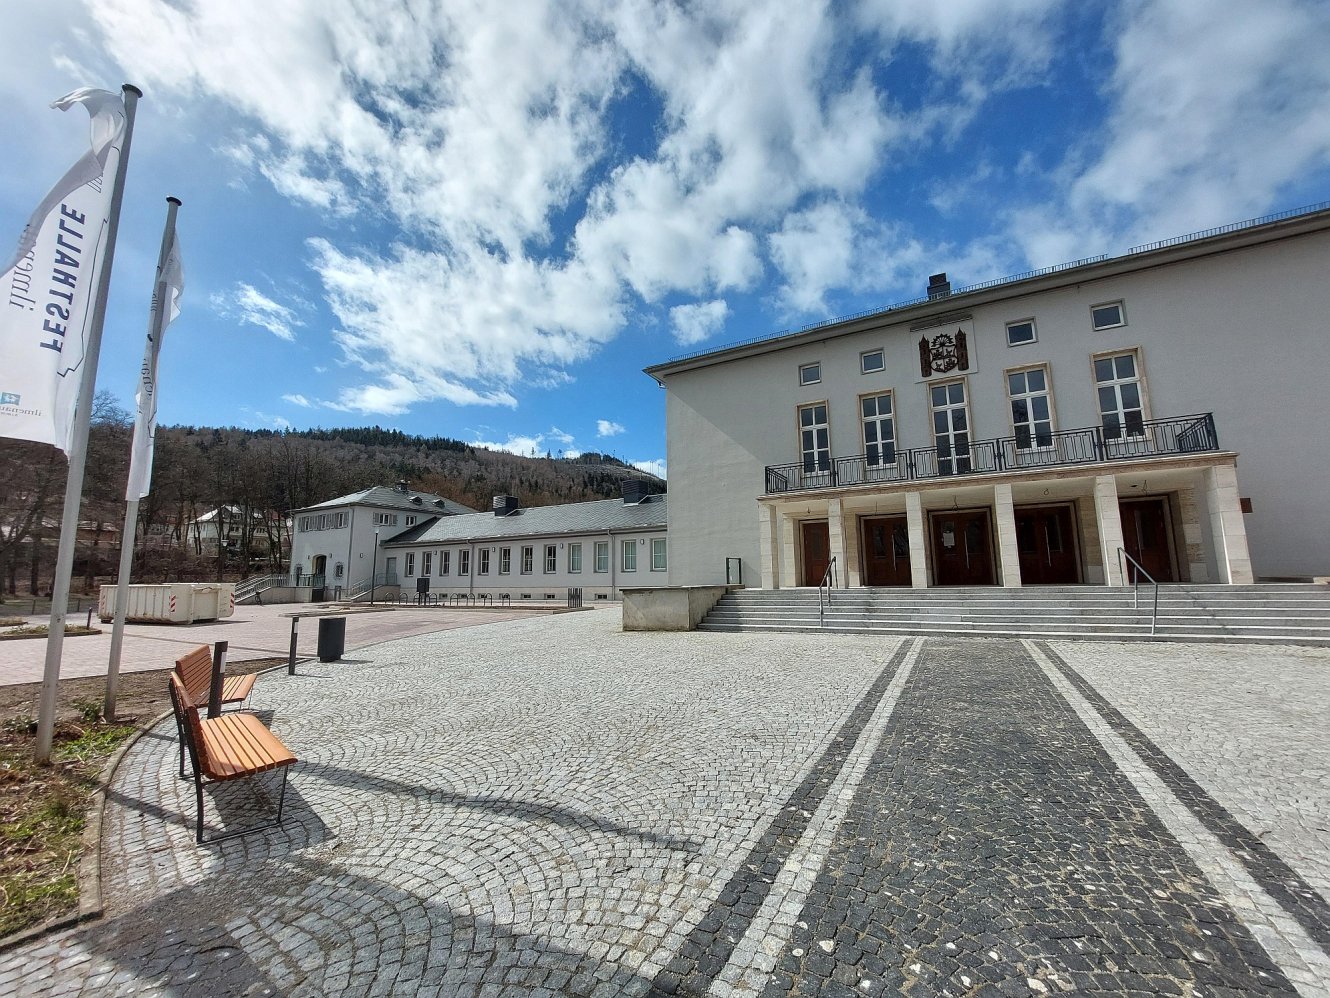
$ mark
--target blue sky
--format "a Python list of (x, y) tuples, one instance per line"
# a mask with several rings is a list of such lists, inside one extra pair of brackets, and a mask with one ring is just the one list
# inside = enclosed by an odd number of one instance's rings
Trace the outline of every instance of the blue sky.
[(680, 354), (919, 296), (935, 271), (965, 285), (1330, 198), (1330, 5), (1320, 0), (1142, 0), (1111, 4), (1013, 0), (668, 3), (643, 0), (353, 3), (340, 0), (51, 0), (7, 7), (0, 56), (6, 141), (0, 157), (0, 238), (16, 239), (34, 204), (86, 146), (86, 118), (46, 106), (76, 86), (142, 87), (98, 384), (132, 403), (166, 195), (178, 196), (187, 290), (160, 359), (162, 422), (278, 428), (375, 424), (535, 453), (601, 450), (664, 473), (664, 395), (640, 369)]

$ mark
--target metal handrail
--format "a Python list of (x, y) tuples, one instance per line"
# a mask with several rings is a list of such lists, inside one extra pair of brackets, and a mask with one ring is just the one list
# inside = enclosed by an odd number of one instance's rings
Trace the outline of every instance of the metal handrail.
[(1140, 576), (1144, 575), (1154, 587), (1154, 593), (1152, 617), (1150, 635), (1156, 635), (1158, 609), (1159, 589), (1159, 584), (1142, 565), (1123, 548), (1118, 547), (1119, 562), (1125, 581), (1126, 575), (1126, 562), (1129, 562), (1137, 568), (1137, 574), (1132, 581), (1133, 593), (1133, 609), (1138, 611), (1138, 593)]
[[(833, 589), (836, 584), (836, 556), (833, 555), (830, 560), (818, 587), (819, 599), (819, 626), (824, 628), (824, 609), (831, 606)], [(822, 591), (824, 587), (827, 589), (824, 608)]]

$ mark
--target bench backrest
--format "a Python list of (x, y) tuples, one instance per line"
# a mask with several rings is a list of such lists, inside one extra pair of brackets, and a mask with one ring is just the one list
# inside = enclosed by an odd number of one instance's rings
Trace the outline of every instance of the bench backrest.
[(173, 673), (169, 678), (171, 697), (181, 735), (185, 740), (197, 776), (200, 768), (206, 770), (207, 764), (199, 708), (186, 685), (177, 674)]
[(176, 660), (175, 671), (179, 676), (191, 700), (195, 703), (206, 703), (210, 692), (212, 669), (212, 655), (207, 645), (196, 648)]

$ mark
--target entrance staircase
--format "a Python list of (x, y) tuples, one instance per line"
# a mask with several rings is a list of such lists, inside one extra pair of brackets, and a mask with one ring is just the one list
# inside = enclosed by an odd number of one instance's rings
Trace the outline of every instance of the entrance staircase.
[(1291, 583), (1242, 586), (1210, 585), (1160, 585), (1156, 634), (1151, 634), (1153, 590), (1141, 585), (1138, 608), (1133, 608), (1133, 590), (1095, 586), (1005, 588), (995, 587), (915, 589), (907, 588), (835, 589), (829, 606), (820, 606), (818, 589), (738, 590), (723, 597), (699, 626), (700, 630), (758, 632), (829, 632), (989, 637), (1038, 637), (1059, 639), (1207, 641), (1330, 646), (1330, 586)]

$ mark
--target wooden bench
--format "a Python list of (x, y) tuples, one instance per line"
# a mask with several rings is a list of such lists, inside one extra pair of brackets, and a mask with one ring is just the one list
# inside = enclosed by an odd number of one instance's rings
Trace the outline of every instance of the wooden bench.
[[(176, 659), (175, 668), (192, 701), (206, 706), (209, 700), (212, 669), (212, 654), (208, 646), (201, 646)], [(221, 704), (243, 704), (249, 697), (255, 684), (256, 674), (223, 676)]]
[(224, 782), (248, 778), (270, 770), (282, 769), (282, 778), (275, 819), (271, 823), (254, 825), (215, 836), (211, 842), (278, 825), (281, 821), (287, 781), (286, 768), (298, 759), (256, 716), (246, 713), (232, 712), (213, 718), (200, 717), (200, 709), (179, 677), (173, 673), (170, 677), (170, 692), (181, 739), (187, 747), (194, 775), (197, 806), (196, 841), (204, 843), (203, 790), (205, 782)]

